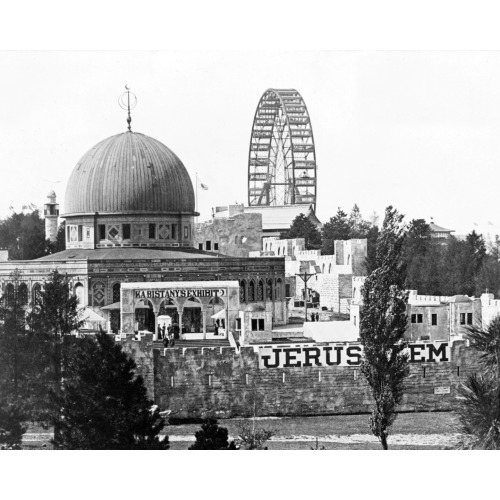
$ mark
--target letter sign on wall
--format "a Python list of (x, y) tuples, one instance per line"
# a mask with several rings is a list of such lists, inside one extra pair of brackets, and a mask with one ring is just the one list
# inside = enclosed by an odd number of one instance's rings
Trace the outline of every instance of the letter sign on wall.
[[(312, 367), (343, 366), (359, 366), (362, 360), (363, 348), (360, 344), (332, 344), (323, 345), (286, 346), (280, 345), (258, 347), (259, 361), (259, 369), (271, 368)], [(432, 343), (411, 343), (405, 351), (408, 355), (410, 363), (425, 363), (450, 362), (451, 353), (449, 342), (434, 342)]]

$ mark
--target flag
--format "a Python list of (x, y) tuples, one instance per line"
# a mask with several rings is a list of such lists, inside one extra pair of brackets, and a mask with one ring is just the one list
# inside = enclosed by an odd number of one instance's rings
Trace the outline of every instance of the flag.
[(200, 181), (199, 184), (201, 189), (204, 190), (208, 190), (208, 186)]

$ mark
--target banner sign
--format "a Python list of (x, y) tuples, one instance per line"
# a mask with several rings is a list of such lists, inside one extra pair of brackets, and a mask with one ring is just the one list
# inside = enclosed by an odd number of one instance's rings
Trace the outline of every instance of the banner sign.
[(206, 297), (222, 297), (226, 295), (226, 291), (223, 289), (166, 289), (160, 290), (156, 289), (154, 290), (134, 290), (134, 297), (137, 299), (149, 299), (172, 298)]
[[(337, 344), (333, 344), (310, 346), (312, 345), (296, 346), (258, 346), (259, 362), (259, 368), (263, 369), (276, 368), (310, 367), (347, 366), (359, 366), (362, 360), (363, 348), (361, 344)], [(450, 362), (451, 350), (448, 342), (428, 343), (411, 343), (404, 351), (409, 355), (409, 363)]]

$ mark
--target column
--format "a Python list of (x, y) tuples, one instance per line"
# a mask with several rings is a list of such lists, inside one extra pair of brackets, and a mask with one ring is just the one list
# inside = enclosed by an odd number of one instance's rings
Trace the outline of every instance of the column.
[(154, 313), (154, 318), (155, 316), (154, 327), (153, 340), (159, 340), (158, 337), (157, 328), (158, 330), (158, 314), (155, 310)]
[(203, 333), (203, 339), (206, 339), (206, 319), (207, 309), (203, 308), (202, 311), (202, 315), (203, 325), (202, 329)]
[(179, 308), (178, 310), (179, 320), (179, 327), (180, 331), (179, 333), (180, 339), (182, 339), (183, 329), (183, 317), (182, 319), (183, 313), (183, 308)]

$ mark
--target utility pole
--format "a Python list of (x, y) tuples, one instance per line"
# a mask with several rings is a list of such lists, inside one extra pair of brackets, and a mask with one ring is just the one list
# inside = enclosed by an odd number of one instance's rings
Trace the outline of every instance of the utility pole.
[(307, 322), (307, 282), (311, 277), (316, 275), (316, 273), (309, 273), (305, 272), (301, 274), (295, 274), (304, 281), (304, 297), (305, 317), (305, 322)]

